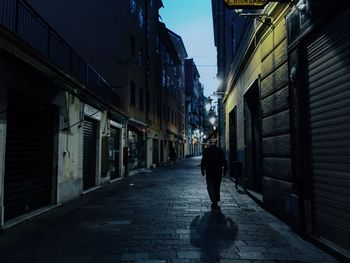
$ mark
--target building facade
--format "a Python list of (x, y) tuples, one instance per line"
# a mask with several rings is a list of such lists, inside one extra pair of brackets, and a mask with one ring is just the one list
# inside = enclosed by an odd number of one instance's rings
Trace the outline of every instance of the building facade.
[(203, 106), (201, 97), (203, 93), (202, 86), (199, 80), (200, 76), (196, 66), (193, 59), (185, 59), (185, 98), (186, 124), (187, 138), (186, 149), (187, 155), (191, 156), (200, 155), (201, 153), (201, 142), (200, 137), (202, 130), (202, 114)]
[(185, 47), (181, 37), (174, 32), (168, 29), (168, 33), (173, 45), (176, 50), (180, 63), (177, 74), (177, 83), (178, 91), (177, 106), (178, 110), (177, 111), (179, 123), (178, 124), (178, 135), (177, 133), (179, 143), (178, 152), (178, 157), (180, 158), (185, 157), (185, 146), (187, 139), (185, 127), (185, 83), (184, 62), (188, 55)]
[(162, 157), (164, 162), (168, 162), (169, 154), (171, 148), (174, 148), (177, 154), (177, 157), (181, 157), (183, 146), (183, 141), (184, 113), (183, 109), (184, 99), (184, 91), (182, 81), (183, 77), (182, 70), (182, 62), (169, 31), (164, 24), (160, 23), (161, 31), (160, 39), (161, 47), (161, 80), (162, 85), (161, 98), (160, 102), (162, 106), (161, 112), (162, 118), (162, 124), (163, 140), (161, 141)]
[(349, 125), (350, 99), (349, 95), (350, 85), (348, 77), (350, 65), (347, 54), (350, 43), (350, 32), (347, 26), (349, 22), (350, 5), (344, 1), (334, 1), (331, 6), (328, 1), (300, 1), (289, 13), (287, 17), (289, 92), (291, 108), (291, 123), (292, 143), (294, 152), (292, 158), (293, 183), (301, 208), (301, 217), (304, 233), (344, 256), (346, 260), (350, 260), (350, 230), (347, 223), (350, 219), (350, 207), (347, 202), (350, 193), (349, 176), (350, 171), (349, 160), (350, 150)]
[[(150, 168), (167, 162), (169, 144), (175, 146), (179, 154), (183, 156), (184, 112), (184, 78), (181, 63), (186, 55), (184, 46), (179, 42), (176, 46), (164, 24), (159, 23), (159, 10), (162, 6), (162, 1), (107, 1), (101, 4), (96, 1), (58, 1), (44, 2), (40, 1), (0, 0), (0, 183), (0, 224), (2, 228), (9, 227), (30, 217), (48, 210), (108, 183), (116, 181), (141, 168)], [(167, 86), (162, 85), (162, 69), (166, 69)], [(178, 43), (181, 39), (177, 34), (172, 33)], [(170, 109), (161, 109), (164, 103)]]
[(1, 227), (8, 227), (36, 214), (41, 213), (91, 190), (121, 177), (124, 173), (121, 151), (125, 136), (127, 116), (119, 110), (119, 94), (55, 31), (26, 2), (18, 1), (16, 6), (1, 0), (0, 33), (0, 54), (1, 58), (0, 75), (1, 110), (0, 141), (0, 205)]
[[(128, 171), (137, 170), (141, 168), (149, 168), (153, 163), (153, 155), (156, 159), (157, 154), (153, 154), (153, 145), (160, 128), (160, 123), (154, 101), (160, 89), (159, 34), (159, 10), (162, 6), (162, 1), (131, 0), (117, 1), (105, 1), (102, 6), (98, 1), (76, 1), (72, 3), (68, 1), (53, 1), (45, 3), (33, 0), (29, 1), (67, 41), (91, 64), (104, 76), (119, 93), (122, 98), (120, 108), (128, 117), (127, 145), (128, 149)], [(66, 14), (63, 22), (61, 18), (62, 13)]]
[[(349, 30), (345, 28), (350, 6), (343, 1), (336, 1), (330, 8), (326, 1), (300, 1), (289, 3), (268, 3), (263, 10), (231, 12), (233, 16), (244, 18), (246, 22), (237, 24), (245, 33), (234, 40), (240, 51), (233, 53), (229, 69), (224, 81), (226, 93), (223, 100), (225, 119), (226, 149), (229, 155), (231, 173), (244, 189), (268, 210), (293, 226), (296, 231), (318, 241), (344, 257), (349, 259), (349, 230), (345, 222), (349, 221), (349, 207), (344, 201), (349, 193), (348, 180), (344, 175), (349, 172), (349, 161), (344, 159), (349, 155), (349, 138), (343, 135), (348, 134), (348, 96), (349, 86), (347, 78), (349, 65), (346, 52), (349, 42)], [(232, 23), (227, 24), (223, 21), (221, 31), (232, 27)]]

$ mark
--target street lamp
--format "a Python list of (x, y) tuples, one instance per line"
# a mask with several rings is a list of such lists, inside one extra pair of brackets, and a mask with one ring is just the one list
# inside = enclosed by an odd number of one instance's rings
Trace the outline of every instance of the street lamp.
[(195, 136), (198, 137), (199, 135), (199, 129), (196, 129), (195, 132)]
[(210, 97), (208, 97), (208, 101), (205, 106), (206, 111), (209, 112), (211, 108), (212, 100)]
[(211, 107), (211, 103), (207, 103), (205, 106), (206, 111), (209, 112)]
[(209, 122), (213, 125), (214, 125), (216, 120), (215, 116), (213, 116), (209, 118)]

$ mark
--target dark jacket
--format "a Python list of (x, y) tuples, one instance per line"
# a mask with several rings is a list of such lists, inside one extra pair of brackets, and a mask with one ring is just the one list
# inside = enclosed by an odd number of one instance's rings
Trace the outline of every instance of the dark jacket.
[(170, 148), (170, 151), (169, 156), (170, 160), (175, 160), (176, 158), (176, 153), (175, 148)]
[(226, 172), (227, 164), (226, 160), (225, 160), (223, 151), (221, 149), (214, 145), (212, 145), (204, 151), (203, 156), (201, 162), (201, 167), (202, 175), (204, 175), (204, 171), (207, 176), (221, 176), (222, 174), (222, 170), (224, 167), (224, 172)]

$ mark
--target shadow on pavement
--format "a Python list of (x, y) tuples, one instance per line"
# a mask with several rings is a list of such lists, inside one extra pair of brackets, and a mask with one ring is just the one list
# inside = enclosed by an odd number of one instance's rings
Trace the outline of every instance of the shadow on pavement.
[(214, 211), (207, 212), (201, 217), (200, 215), (196, 216), (193, 220), (190, 227), (190, 240), (192, 245), (196, 247), (200, 248), (201, 258), (201, 262), (218, 262), (220, 257), (220, 251), (230, 248), (233, 244), (236, 237), (237, 227), (231, 218), (226, 217), (220, 210), (212, 210)]

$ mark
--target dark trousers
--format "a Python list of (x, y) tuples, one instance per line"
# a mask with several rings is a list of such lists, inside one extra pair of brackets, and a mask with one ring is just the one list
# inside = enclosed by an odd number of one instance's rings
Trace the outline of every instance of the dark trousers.
[(223, 177), (219, 176), (213, 176), (209, 174), (206, 175), (207, 188), (208, 192), (211, 202), (215, 203), (220, 201), (220, 194), (221, 178)]

